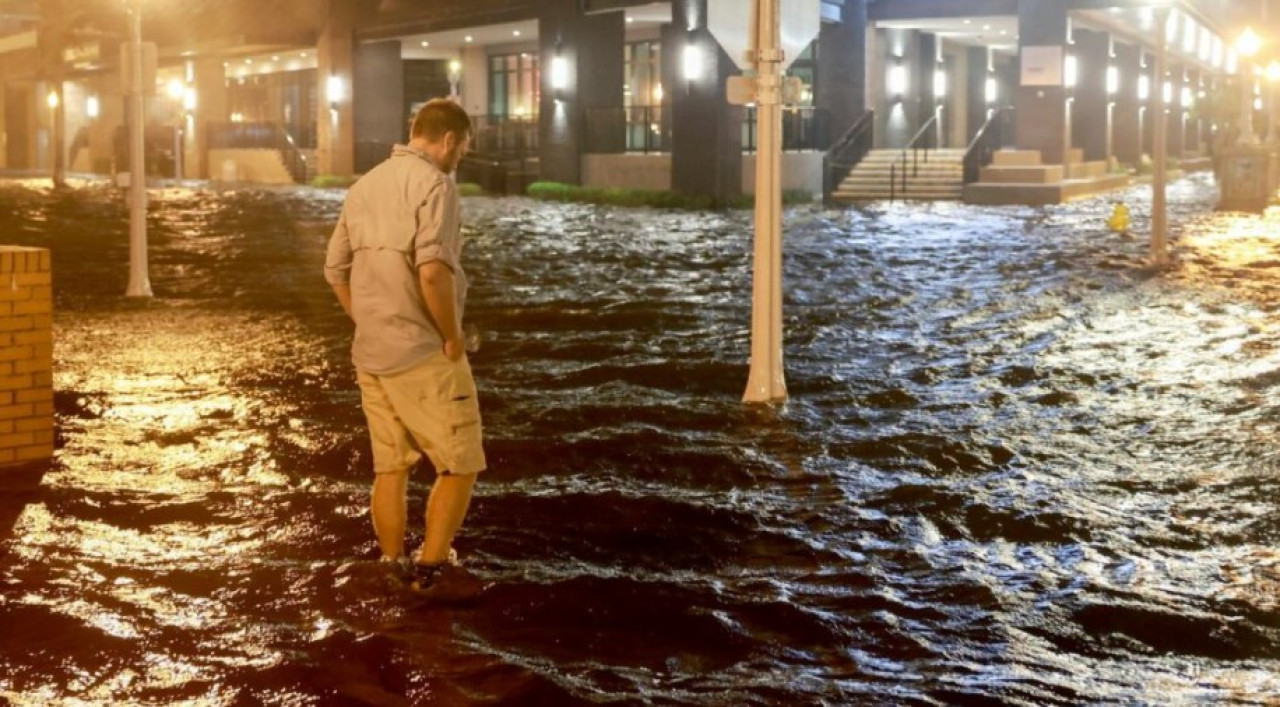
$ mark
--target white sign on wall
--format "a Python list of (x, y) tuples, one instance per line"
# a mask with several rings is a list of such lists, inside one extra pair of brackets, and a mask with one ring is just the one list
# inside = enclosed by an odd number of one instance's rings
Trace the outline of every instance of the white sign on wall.
[(1063, 47), (1059, 45), (1050, 46), (1026, 46), (1021, 49), (1021, 86), (1063, 86), (1064, 60)]

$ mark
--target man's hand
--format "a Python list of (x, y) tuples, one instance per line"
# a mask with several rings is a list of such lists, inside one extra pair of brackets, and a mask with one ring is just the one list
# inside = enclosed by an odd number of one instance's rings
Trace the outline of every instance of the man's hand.
[(463, 341), (459, 339), (452, 339), (450, 340), (445, 340), (443, 351), (447, 358), (455, 362), (459, 361), (462, 357), (465, 351), (465, 346)]

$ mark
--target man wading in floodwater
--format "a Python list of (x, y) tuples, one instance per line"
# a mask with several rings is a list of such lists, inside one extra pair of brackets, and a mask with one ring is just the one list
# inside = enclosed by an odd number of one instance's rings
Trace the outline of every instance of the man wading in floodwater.
[[(460, 199), (451, 175), (470, 146), (471, 122), (465, 111), (450, 100), (436, 99), (424, 104), (413, 120), (409, 145), (396, 145), (391, 156), (357, 181), (350, 190), (328, 248), (324, 275), (356, 326), (352, 350), (372, 445), (375, 476), (370, 513), (384, 560), (396, 562), (412, 572), (411, 586), (418, 591), (443, 598), (475, 589), (475, 582), (457, 568), (451, 544), (468, 510), (477, 473), (486, 469), (476, 388), (465, 352), (461, 322), (468, 282), (461, 266)], [(408, 472), (416, 465), (424, 452), (438, 471), (426, 508), (424, 542), (411, 563), (404, 558)]]

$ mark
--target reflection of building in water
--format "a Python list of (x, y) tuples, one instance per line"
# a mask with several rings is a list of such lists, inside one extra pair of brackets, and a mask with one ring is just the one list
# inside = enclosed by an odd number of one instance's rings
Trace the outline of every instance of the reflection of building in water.
[[(757, 131), (754, 108), (728, 105), (725, 81), (738, 71), (708, 29), (707, 0), (512, 3), (468, 0), (300, 3), (237, 0), (223, 3), (148, 3), (144, 10), (144, 38), (158, 43), (157, 87), (147, 110), (152, 171), (173, 170), (180, 161), (190, 176), (264, 180), (356, 175), (385, 157), (391, 144), (405, 140), (411, 111), (431, 97), (453, 96), (476, 118), (475, 155), (463, 176), (498, 191), (516, 191), (534, 179), (602, 186), (645, 187), (727, 197), (750, 188)], [(1218, 134), (1239, 123), (1238, 87), (1258, 91), (1256, 126), (1272, 125), (1263, 84), (1232, 44), (1247, 24), (1261, 26), (1268, 1), (1178, 0), (1162, 29), (1148, 0), (993, 0), (977, 3), (900, 0), (821, 0), (819, 33), (787, 70), (806, 84), (783, 115), (786, 188), (858, 196), (905, 188), (911, 196), (990, 201), (1051, 202), (1123, 184), (1148, 162), (1156, 111), (1168, 114), (1167, 152), (1185, 168), (1206, 167)], [(74, 170), (103, 173), (124, 169), (113, 138), (125, 119), (120, 79), (121, 3), (89, 0), (41, 25), (38, 0), (11, 0), (0, 6), (0, 112), (4, 137), (0, 168), (47, 171), (60, 148)], [(67, 144), (55, 146), (49, 92), (62, 93)], [(1153, 77), (1156, 38), (1164, 33), (1169, 49), (1168, 72)], [(911, 147), (911, 170), (889, 165)]]

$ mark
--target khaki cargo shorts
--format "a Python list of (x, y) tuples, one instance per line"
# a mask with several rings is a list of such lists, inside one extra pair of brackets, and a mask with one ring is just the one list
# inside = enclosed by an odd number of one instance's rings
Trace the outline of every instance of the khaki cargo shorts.
[(486, 469), (476, 388), (467, 357), (455, 362), (438, 352), (406, 372), (381, 376), (358, 371), (358, 380), (362, 395), (362, 405), (369, 426), (375, 473), (395, 472), (415, 467), (424, 452), (440, 474), (474, 474)]

